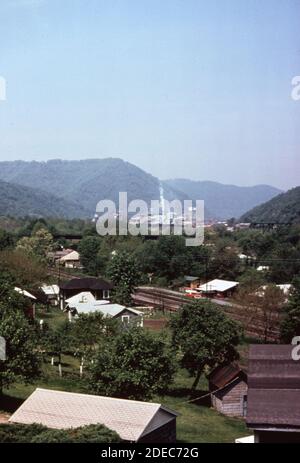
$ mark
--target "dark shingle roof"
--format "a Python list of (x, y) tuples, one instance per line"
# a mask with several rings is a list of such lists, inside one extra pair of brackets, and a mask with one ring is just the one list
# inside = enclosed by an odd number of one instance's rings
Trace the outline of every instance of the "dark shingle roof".
[(249, 357), (248, 388), (248, 401), (247, 422), (250, 427), (268, 427), (272, 426), (295, 427), (300, 428), (300, 361), (294, 361), (292, 358), (292, 350), (294, 346), (290, 345), (254, 345), (250, 347)]
[(238, 365), (231, 363), (231, 364), (224, 366), (220, 366), (216, 368), (212, 371), (208, 377), (209, 381), (217, 388), (221, 388), (223, 387), (232, 381), (236, 378), (242, 375), (245, 377), (246, 376), (245, 374)]
[(86, 277), (88, 278), (83, 278), (73, 279), (65, 283), (60, 285), (60, 289), (63, 290), (108, 290), (113, 288), (113, 284), (110, 282), (101, 278)]

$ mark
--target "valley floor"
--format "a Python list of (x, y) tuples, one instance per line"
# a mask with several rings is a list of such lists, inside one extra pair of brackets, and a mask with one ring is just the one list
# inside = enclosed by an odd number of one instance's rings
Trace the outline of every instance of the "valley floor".
[[(210, 407), (210, 397), (189, 404), (191, 397), (190, 389), (193, 381), (185, 370), (178, 370), (174, 382), (166, 395), (153, 397), (153, 401), (161, 403), (172, 409), (176, 410), (180, 414), (177, 420), (177, 439), (179, 443), (233, 443), (236, 438), (251, 434), (242, 419), (229, 418), (220, 414)], [(62, 377), (59, 376), (57, 364), (51, 365), (51, 357), (45, 356), (42, 369), (42, 377), (34, 384), (29, 385), (19, 384), (12, 385), (9, 390), (5, 390), (0, 402), (0, 408), (1, 412), (0, 419), (7, 420), (8, 414), (13, 413), (28, 396), (38, 387), (75, 392), (87, 393), (84, 380), (79, 378), (79, 359), (70, 355), (62, 355)], [(66, 314), (57, 309), (47, 314), (41, 315), (53, 328), (66, 319)], [(207, 394), (208, 388), (207, 380), (203, 377), (194, 398)], [(240, 350), (243, 358), (246, 346), (242, 345)]]

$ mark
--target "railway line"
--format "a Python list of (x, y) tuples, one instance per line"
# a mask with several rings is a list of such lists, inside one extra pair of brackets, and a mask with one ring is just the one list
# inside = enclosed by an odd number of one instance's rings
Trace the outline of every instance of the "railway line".
[[(279, 334), (279, 328), (269, 328), (266, 336), (266, 321), (263, 313), (259, 308), (255, 313), (255, 317), (250, 318), (247, 312), (247, 308), (237, 304), (221, 299), (212, 299), (212, 302), (218, 305), (234, 320), (241, 323), (247, 336), (262, 339), (267, 338), (267, 340), (273, 342), (278, 340)], [(152, 307), (161, 310), (165, 313), (176, 313), (182, 305), (192, 301), (193, 300), (179, 292), (166, 289), (147, 286), (138, 287), (133, 296), (133, 300), (136, 305)], [(279, 325), (279, 314), (277, 315), (278, 321), (277, 325)]]

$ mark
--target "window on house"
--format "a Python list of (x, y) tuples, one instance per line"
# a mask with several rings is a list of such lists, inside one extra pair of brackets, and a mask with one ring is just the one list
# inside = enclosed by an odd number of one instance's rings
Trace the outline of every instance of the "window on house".
[(109, 299), (110, 295), (110, 291), (108, 290), (104, 290), (103, 293), (103, 299)]
[(128, 324), (130, 320), (130, 319), (129, 315), (123, 315), (122, 318), (122, 323)]

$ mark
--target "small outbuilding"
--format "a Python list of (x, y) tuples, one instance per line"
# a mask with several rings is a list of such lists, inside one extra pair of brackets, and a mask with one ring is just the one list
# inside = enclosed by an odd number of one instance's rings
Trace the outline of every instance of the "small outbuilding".
[(220, 366), (213, 370), (208, 377), (209, 383), (209, 388), (211, 395), (212, 406), (221, 413), (228, 416), (245, 417), (247, 410), (247, 374), (237, 365), (232, 363), (225, 366)]
[(178, 413), (158, 403), (143, 402), (131, 400), (51, 390), (37, 388), (9, 419), (10, 423), (32, 424), (37, 423), (53, 429), (66, 429), (95, 424), (101, 424), (118, 433), (122, 440), (129, 442), (150, 443), (176, 443), (176, 420)]

